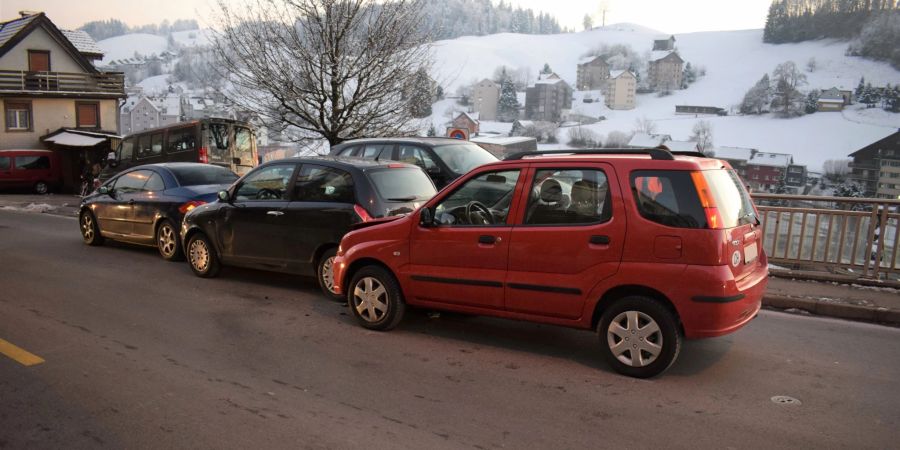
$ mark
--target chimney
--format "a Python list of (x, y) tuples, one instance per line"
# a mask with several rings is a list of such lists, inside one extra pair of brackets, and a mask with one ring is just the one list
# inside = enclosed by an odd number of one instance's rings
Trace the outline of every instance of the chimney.
[(37, 11), (21, 10), (23, 11), (19, 11), (21, 18), (24, 18), (42, 13)]

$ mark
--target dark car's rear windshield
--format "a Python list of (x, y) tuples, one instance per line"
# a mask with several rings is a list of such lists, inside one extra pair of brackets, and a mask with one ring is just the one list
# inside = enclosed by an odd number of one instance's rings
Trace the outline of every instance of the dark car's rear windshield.
[(435, 195), (436, 190), (430, 178), (419, 168), (387, 168), (383, 169), (373, 169), (366, 172), (372, 180), (379, 195), (383, 199), (389, 201), (408, 201), (429, 199)]
[(475, 144), (469, 143), (443, 145), (434, 147), (434, 151), (438, 156), (454, 173), (462, 175), (474, 168), (485, 164), (497, 161), (498, 159), (486, 150)]
[(195, 166), (175, 167), (168, 168), (174, 175), (180, 186), (210, 185), (213, 184), (230, 184), (237, 180), (238, 176), (230, 170), (219, 166), (204, 164), (199, 164)]

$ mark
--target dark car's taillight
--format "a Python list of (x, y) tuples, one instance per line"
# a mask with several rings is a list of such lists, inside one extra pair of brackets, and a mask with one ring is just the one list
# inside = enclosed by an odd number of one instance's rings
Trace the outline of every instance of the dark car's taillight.
[(367, 212), (365, 208), (358, 204), (355, 204), (353, 208), (355, 212), (359, 218), (361, 222), (367, 222), (373, 220), (373, 217)]
[(202, 147), (199, 149), (198, 156), (198, 162), (203, 163), (207, 163), (209, 162), (208, 155), (208, 150), (206, 147)]
[(185, 214), (198, 206), (205, 204), (206, 202), (198, 200), (191, 200), (179, 206), (179, 211), (183, 214)]

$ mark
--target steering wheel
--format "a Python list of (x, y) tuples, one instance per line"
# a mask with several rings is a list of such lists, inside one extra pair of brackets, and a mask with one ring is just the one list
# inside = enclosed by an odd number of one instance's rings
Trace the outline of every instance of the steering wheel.
[[(494, 218), (488, 207), (477, 201), (471, 201), (466, 205), (465, 216), (469, 224), (475, 225), (482, 224), (494, 224)], [(477, 218), (478, 216), (478, 224), (473, 218), (473, 213), (478, 213)]]
[(272, 200), (279, 199), (282, 197), (275, 190), (267, 188), (263, 188), (258, 191), (256, 195), (256, 199), (263, 200)]

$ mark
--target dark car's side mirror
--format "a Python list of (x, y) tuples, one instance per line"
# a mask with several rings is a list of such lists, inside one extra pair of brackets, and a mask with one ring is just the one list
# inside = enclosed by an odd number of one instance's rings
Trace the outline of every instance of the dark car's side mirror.
[(431, 166), (433, 167), (428, 167), (424, 170), (430, 175), (438, 175), (442, 172), (439, 166)]
[(427, 228), (433, 227), (435, 226), (433, 214), (431, 208), (422, 208), (420, 214), (420, 226)]
[(98, 189), (99, 194), (110, 195), (112, 191), (111, 191), (109, 187), (105, 186), (100, 186)]
[(218, 199), (222, 201), (229, 202), (230, 204), (230, 200), (231, 198), (229, 192), (226, 190), (222, 190), (217, 193), (217, 195)]

